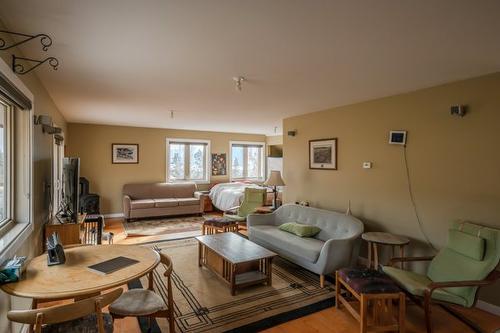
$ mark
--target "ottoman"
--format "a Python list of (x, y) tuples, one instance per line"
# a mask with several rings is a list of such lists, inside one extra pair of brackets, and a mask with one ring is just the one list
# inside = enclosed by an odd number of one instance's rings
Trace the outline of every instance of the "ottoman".
[[(364, 333), (369, 331), (384, 332), (394, 331), (399, 332), (404, 332), (405, 328), (405, 295), (395, 283), (385, 274), (375, 270), (362, 267), (364, 268), (344, 268), (336, 271), (336, 309), (342, 304), (353, 316), (360, 324), (360, 332)], [(341, 294), (345, 291), (353, 296), (351, 301)]]
[(219, 233), (224, 232), (238, 232), (238, 225), (236, 221), (227, 218), (221, 217), (212, 217), (210, 218), (206, 218), (203, 224), (202, 229), (202, 234), (207, 235)]

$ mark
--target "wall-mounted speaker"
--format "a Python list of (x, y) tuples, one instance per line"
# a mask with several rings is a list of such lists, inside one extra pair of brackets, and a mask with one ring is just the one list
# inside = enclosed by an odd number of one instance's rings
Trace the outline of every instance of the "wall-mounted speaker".
[(464, 117), (467, 111), (467, 109), (466, 105), (453, 105), (455, 106), (451, 106), (450, 111), (451, 115), (457, 116)]
[(287, 132), (288, 137), (289, 136), (293, 136), (291, 137), (296, 136), (297, 131), (295, 130), (291, 130)]

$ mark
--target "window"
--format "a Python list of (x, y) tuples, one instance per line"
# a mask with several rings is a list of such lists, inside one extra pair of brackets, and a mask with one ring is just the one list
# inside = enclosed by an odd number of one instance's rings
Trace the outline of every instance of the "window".
[(10, 170), (10, 150), (9, 146), (10, 140), (9, 136), (11, 131), (10, 118), (11, 120), (10, 113), (11, 107), (8, 105), (0, 101), (0, 226), (4, 225), (11, 220), (11, 210), (9, 206), (10, 198), (10, 186), (9, 182), (10, 178), (9, 176)]
[(246, 180), (263, 181), (265, 168), (264, 163), (264, 150), (265, 144), (258, 142), (242, 142), (232, 141), (230, 145), (231, 180)]
[(209, 183), (209, 167), (210, 141), (206, 140), (178, 139), (167, 139), (167, 181), (172, 182), (193, 181), (199, 183)]

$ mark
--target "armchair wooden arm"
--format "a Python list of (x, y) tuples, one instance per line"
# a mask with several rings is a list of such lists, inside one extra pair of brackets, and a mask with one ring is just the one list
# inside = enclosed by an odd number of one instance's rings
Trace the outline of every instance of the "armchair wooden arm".
[(424, 295), (430, 297), (431, 297), (433, 292), (437, 289), (457, 287), (479, 287), (489, 285), (495, 282), (500, 279), (500, 272), (495, 270), (489, 274), (484, 280), (479, 280), (457, 281), (433, 282), (428, 285), (426, 290), (424, 290)]
[(389, 266), (393, 266), (397, 263), (402, 262), (411, 262), (426, 261), (430, 261), (435, 257), (433, 256), (423, 256), (421, 257), (396, 257), (392, 258), (389, 262)]

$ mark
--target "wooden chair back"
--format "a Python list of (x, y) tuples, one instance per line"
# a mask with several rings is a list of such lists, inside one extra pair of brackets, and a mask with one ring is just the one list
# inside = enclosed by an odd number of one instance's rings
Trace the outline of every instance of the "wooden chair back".
[(168, 277), (171, 275), (173, 268), (173, 264), (171, 258), (167, 255), (162, 252), (159, 252), (160, 258), (160, 262), (166, 266), (166, 269), (163, 276)]
[(54, 324), (77, 319), (93, 313), (97, 314), (98, 333), (104, 333), (104, 327), (102, 315), (102, 308), (108, 305), (117, 299), (122, 294), (123, 290), (121, 289), (116, 289), (106, 294), (86, 299), (69, 304), (54, 306), (46, 308), (27, 310), (15, 310), (7, 312), (7, 318), (12, 321), (25, 324), (34, 325), (35, 332), (40, 333), (42, 324)]

